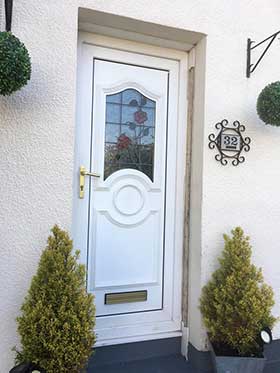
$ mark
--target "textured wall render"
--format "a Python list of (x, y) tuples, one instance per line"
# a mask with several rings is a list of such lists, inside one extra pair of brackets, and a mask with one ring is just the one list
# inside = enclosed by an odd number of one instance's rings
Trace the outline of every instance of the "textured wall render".
[(10, 350), (17, 342), (15, 318), (19, 314), (19, 309), (36, 268), (41, 251), (44, 246), (51, 227), (56, 222), (68, 229), (71, 225), (72, 183), (75, 100), (75, 78), (77, 23), (76, 16), (77, 10), (69, 0), (58, 3), (54, 1), (43, 2), (18, 0), (14, 5), (13, 31), (26, 44), (32, 59), (32, 80), (26, 88), (10, 97), (0, 97), (0, 192), (1, 198), (0, 221), (1, 252), (0, 261), (0, 333), (1, 337), (0, 348), (0, 373), (7, 373), (13, 364), (13, 355)]
[[(280, 4), (278, 0), (246, 0), (242, 1), (224, 0), (189, 0), (159, 1), (141, 0), (135, 2), (124, 0), (63, 0), (59, 1), (17, 0), (14, 5), (13, 32), (23, 40), (31, 53), (33, 68), (32, 80), (26, 88), (10, 97), (0, 99), (0, 193), (1, 197), (0, 224), (1, 255), (0, 262), (0, 373), (7, 373), (13, 362), (13, 355), (10, 350), (17, 342), (15, 319), (33, 274), (50, 228), (56, 221), (69, 230), (71, 225), (73, 154), (75, 116), (76, 52), (78, 6), (85, 7), (207, 34), (204, 152), (203, 157), (203, 195), (202, 226), (196, 229), (201, 232), (201, 247), (197, 247), (197, 258), (200, 262), (202, 284), (206, 281), (217, 264), (216, 258), (222, 247), (222, 233), (237, 225), (242, 225), (251, 236), (254, 247), (254, 261), (263, 267), (266, 280), (275, 288), (277, 302), (275, 313), (280, 315), (280, 284), (278, 230), (280, 214), (279, 186), (280, 182), (279, 153), (279, 129), (263, 125), (256, 116), (255, 103), (259, 91), (266, 83), (279, 79), (280, 47), (275, 45), (249, 81), (245, 77), (245, 54), (247, 36), (258, 41), (279, 29)], [(231, 120), (238, 119), (247, 126), (247, 133), (252, 139), (252, 150), (247, 156), (246, 163), (236, 168), (230, 167), (224, 168), (212, 159), (214, 154), (207, 149), (207, 137), (216, 122), (225, 117)], [(199, 330), (195, 342), (197, 348), (204, 346), (203, 333)], [(280, 328), (276, 326), (275, 335), (280, 338)]]

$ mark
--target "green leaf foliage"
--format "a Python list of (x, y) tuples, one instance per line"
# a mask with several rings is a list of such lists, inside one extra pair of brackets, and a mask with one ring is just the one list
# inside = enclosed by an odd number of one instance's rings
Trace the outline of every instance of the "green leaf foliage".
[(79, 252), (72, 254), (73, 245), (67, 233), (55, 225), (52, 230), (53, 235), (48, 238), (48, 244), (41, 257), (36, 275), (33, 277), (30, 289), (21, 308), (22, 312), (21, 316), (17, 318), (19, 332), (21, 339), (22, 350), (17, 352), (16, 362), (20, 363), (29, 361), (37, 364), (48, 373), (70, 373), (80, 372), (85, 367), (95, 341), (95, 335), (93, 330), (95, 325), (95, 308), (93, 302), (93, 296), (87, 293), (85, 285), (85, 266), (78, 263)]
[(261, 92), (258, 98), (257, 103), (257, 111), (260, 118), (262, 120), (267, 124), (276, 126), (280, 126), (280, 81), (277, 81), (266, 86)]
[(31, 63), (28, 51), (22, 42), (10, 32), (0, 32), (0, 95), (9, 95), (23, 87), (30, 80), (31, 74)]
[(251, 258), (252, 250), (249, 241), (249, 237), (245, 237), (242, 229), (238, 227), (232, 231), (232, 238), (224, 234), (225, 246), (223, 252), (219, 260), (220, 266), (213, 274), (211, 279), (203, 289), (200, 301), (200, 307), (205, 325), (208, 331), (209, 337), (214, 346), (227, 347), (234, 355), (245, 356), (256, 356), (260, 354), (258, 340), (261, 329), (265, 327), (272, 328), (276, 321), (271, 312), (274, 302), (272, 288), (264, 283), (261, 269), (256, 268), (251, 262)]

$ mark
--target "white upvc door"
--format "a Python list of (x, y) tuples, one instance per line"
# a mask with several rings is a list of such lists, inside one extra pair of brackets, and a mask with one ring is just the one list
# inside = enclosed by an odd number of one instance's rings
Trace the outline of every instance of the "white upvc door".
[[(78, 84), (74, 211), (74, 240), (76, 247), (81, 250), (82, 260), (87, 266), (87, 291), (95, 295), (98, 344), (119, 343), (130, 340), (136, 340), (165, 335), (165, 333), (181, 333), (180, 316), (181, 283), (173, 283), (180, 278), (182, 261), (175, 258), (176, 202), (176, 184), (178, 116), (179, 62), (85, 43), (80, 44)], [(81, 196), (79, 173), (81, 167), (96, 176), (85, 175)]]

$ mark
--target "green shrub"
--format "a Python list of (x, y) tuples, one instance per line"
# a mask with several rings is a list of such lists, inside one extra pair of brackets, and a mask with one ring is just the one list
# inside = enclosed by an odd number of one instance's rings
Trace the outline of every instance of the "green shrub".
[(245, 237), (242, 229), (238, 227), (232, 231), (233, 237), (224, 235), (225, 245), (223, 253), (219, 260), (220, 266), (213, 274), (211, 279), (203, 289), (200, 303), (200, 307), (205, 325), (208, 331), (209, 337), (216, 351), (222, 355), (224, 350), (228, 355), (251, 356), (257, 356), (261, 353), (258, 342), (260, 330), (265, 327), (272, 328), (276, 320), (271, 314), (271, 310), (274, 304), (272, 288), (264, 284), (262, 272), (251, 263), (251, 257), (252, 251), (249, 242), (249, 237)]
[(48, 244), (41, 257), (37, 273), (33, 278), (28, 294), (22, 306), (22, 315), (17, 318), (19, 334), (21, 338), (22, 350), (17, 353), (16, 363), (29, 362), (36, 363), (48, 373), (69, 373), (79, 372), (84, 368), (91, 353), (95, 340), (93, 329), (95, 324), (95, 309), (92, 295), (87, 294), (85, 286), (85, 267), (77, 262), (79, 253), (72, 254), (73, 245), (67, 233), (54, 226), (52, 230), (53, 235), (48, 238)]
[(16, 37), (10, 32), (0, 32), (0, 95), (9, 95), (14, 92), (26, 85), (31, 76), (31, 63), (29, 55), (27, 50), (23, 43)]
[(260, 118), (262, 120), (267, 124), (276, 126), (280, 126), (280, 81), (277, 81), (268, 85), (263, 89), (258, 98), (257, 103), (257, 111)]

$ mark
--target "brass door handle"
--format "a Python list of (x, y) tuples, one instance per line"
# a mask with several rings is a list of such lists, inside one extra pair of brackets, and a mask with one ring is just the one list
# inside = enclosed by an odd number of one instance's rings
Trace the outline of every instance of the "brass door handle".
[(80, 169), (80, 174), (83, 176), (87, 176), (85, 175), (95, 177), (100, 177), (100, 175), (96, 173), (92, 173), (87, 171), (86, 170), (84, 166), (81, 166)]
[(100, 178), (98, 177), (102, 176), (96, 173), (92, 173), (87, 171), (84, 166), (80, 166), (79, 173), (79, 179), (80, 183), (79, 188), (79, 198), (83, 199), (84, 197), (85, 180), (85, 176), (88, 176)]

